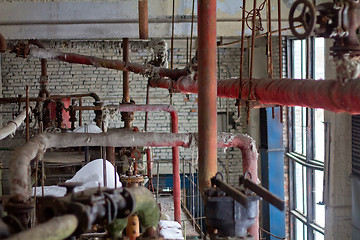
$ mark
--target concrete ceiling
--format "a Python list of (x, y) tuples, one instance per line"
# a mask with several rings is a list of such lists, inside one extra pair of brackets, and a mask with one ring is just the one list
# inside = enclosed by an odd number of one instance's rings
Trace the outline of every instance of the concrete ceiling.
[[(110, 1), (43, 1), (20, 1), (4, 2), (0, 3), (0, 32), (8, 39), (86, 39), (90, 40), (101, 39), (120, 39), (125, 37), (134, 38), (138, 38), (138, 1), (134, 0)], [(235, 0), (217, 0), (217, 7), (218, 8), (217, 15), (218, 20), (217, 27), (217, 35), (225, 37), (236, 37), (240, 36), (241, 30), (241, 22), (242, 12), (240, 6), (243, 1)], [(172, 1), (168, 0), (148, 0), (149, 12), (149, 36), (154, 38), (156, 37), (171, 38)], [(190, 36), (191, 30), (191, 22), (192, 0), (176, 0), (175, 11), (175, 38), (182, 38)], [(277, 0), (272, 0), (272, 30), (277, 29)], [(282, 2), (282, 26), (287, 28), (288, 7)], [(266, 13), (264, 9), (262, 12), (264, 31), (266, 31)], [(195, 20), (193, 35), (197, 36), (197, 25)], [(247, 10), (251, 10), (252, 4), (248, 1)], [(250, 34), (249, 29), (246, 29), (246, 34)]]

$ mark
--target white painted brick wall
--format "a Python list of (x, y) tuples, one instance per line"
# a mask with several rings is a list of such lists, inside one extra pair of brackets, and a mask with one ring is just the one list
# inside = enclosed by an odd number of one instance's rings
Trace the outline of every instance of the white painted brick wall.
[[(51, 94), (65, 94), (95, 92), (104, 100), (105, 104), (115, 104), (122, 101), (122, 72), (113, 70), (75, 64), (62, 63), (54, 60), (48, 60), (49, 89)], [(2, 60), (2, 92), (4, 97), (15, 97), (19, 94), (25, 95), (25, 85), (30, 86), (30, 96), (37, 96), (39, 88), (40, 66), (40, 59), (17, 59), (14, 54), (5, 53)], [(83, 54), (112, 59), (122, 59), (121, 48), (121, 42), (113, 41), (43, 41), (46, 47), (60, 51)], [(193, 94), (187, 95), (177, 93), (173, 95), (173, 103), (179, 114), (179, 133), (197, 132), (197, 95)], [(220, 68), (220, 78), (238, 77), (240, 61), (240, 48), (219, 48)], [(219, 171), (225, 173), (226, 158), (229, 162), (229, 173), (230, 183), (236, 184), (238, 177), (242, 170), (241, 163), (241, 155), (239, 150), (231, 148), (227, 150), (227, 154), (224, 153), (223, 149), (219, 149)], [(225, 112), (228, 105), (230, 125), (228, 131), (233, 133), (246, 132), (246, 114), (243, 109), (240, 122), (237, 118), (235, 103), (235, 99), (218, 99), (218, 112)], [(138, 104), (145, 104), (147, 79), (141, 75), (130, 73), (130, 97)], [(155, 112), (149, 114), (148, 131), (157, 132), (170, 132), (170, 117), (168, 113), (159, 113)], [(144, 48), (142, 42), (131, 42), (130, 61), (141, 63), (149, 59), (150, 51)], [(170, 104), (169, 92), (164, 89), (150, 89), (150, 104)], [(186, 63), (186, 48), (174, 48), (174, 68), (183, 68)], [(154, 150), (155, 160), (171, 160), (171, 148), (158, 148)], [(143, 130), (144, 125), (145, 113), (137, 112), (133, 124)], [(110, 121), (110, 127), (122, 128), (121, 115)], [(180, 148), (181, 159), (191, 159), (192, 150)], [(93, 113), (84, 111), (83, 116), (83, 123), (89, 123), (95, 117)], [(86, 99), (82, 105), (92, 105), (93, 99)], [(3, 109), (12, 110), (15, 105), (6, 105)], [(162, 174), (170, 170), (163, 165)], [(9, 115), (6, 115), (4, 123), (9, 120)]]

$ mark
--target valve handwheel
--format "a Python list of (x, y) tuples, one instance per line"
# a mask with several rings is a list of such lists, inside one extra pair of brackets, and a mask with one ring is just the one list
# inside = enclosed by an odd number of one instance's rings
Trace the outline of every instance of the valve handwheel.
[[(310, 36), (313, 31), (315, 27), (316, 12), (313, 4), (307, 0), (297, 0), (292, 6), (289, 13), (289, 22), (291, 31), (294, 36), (299, 39), (304, 39)], [(301, 23), (302, 27), (304, 28), (304, 32), (303, 33), (298, 31), (296, 25), (294, 24), (298, 22)], [(295, 10), (302, 5), (302, 7), (300, 15), (295, 17)]]

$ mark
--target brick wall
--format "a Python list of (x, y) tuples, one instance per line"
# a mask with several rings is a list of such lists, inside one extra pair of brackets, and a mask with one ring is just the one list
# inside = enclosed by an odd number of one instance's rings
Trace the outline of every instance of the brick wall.
[[(51, 94), (65, 94), (95, 92), (104, 100), (105, 104), (114, 104), (122, 101), (122, 72), (113, 70), (75, 64), (69, 64), (48, 60), (48, 71), (49, 81), (48, 88)], [(40, 59), (27, 59), (16, 58), (14, 54), (5, 53), (2, 60), (2, 92), (4, 97), (15, 97), (19, 94), (25, 95), (25, 85), (30, 86), (30, 96), (37, 96), (39, 88), (40, 68)], [(43, 41), (46, 47), (60, 51), (83, 54), (112, 59), (122, 59), (121, 42), (115, 41)], [(186, 95), (173, 93), (173, 104), (178, 111), (179, 117), (179, 133), (197, 132), (197, 95), (193, 94)], [(218, 48), (220, 68), (219, 78), (237, 77), (239, 73), (239, 66), (240, 52), (239, 48)], [(231, 148), (226, 150), (219, 148), (219, 171), (226, 173), (225, 165), (228, 167), (230, 183), (237, 184), (237, 178), (241, 170), (241, 153), (236, 149)], [(241, 120), (237, 119), (237, 114), (233, 99), (218, 99), (218, 110), (223, 117), (228, 112), (229, 125), (227, 131), (233, 133), (246, 132), (245, 113), (243, 109)], [(138, 104), (145, 104), (147, 79), (141, 75), (130, 73), (130, 97)], [(157, 132), (170, 132), (170, 119), (168, 113), (149, 113), (148, 131)], [(150, 60), (150, 51), (143, 42), (130, 42), (130, 62), (143, 63)], [(169, 92), (164, 89), (150, 89), (150, 104), (170, 104)], [(186, 63), (186, 48), (184, 42), (174, 46), (174, 68), (183, 68)], [(171, 148), (154, 148), (155, 160), (171, 160)], [(196, 149), (186, 149), (180, 148), (180, 159), (189, 159), (196, 157)], [(143, 130), (145, 114), (137, 112), (133, 124)], [(119, 113), (114, 119), (110, 120), (109, 127), (118, 128), (123, 126)], [(84, 111), (83, 116), (83, 123), (90, 123), (94, 117), (93, 112)], [(3, 109), (9, 111), (16, 110), (17, 106), (13, 105), (6, 105)], [(169, 171), (171, 164), (166, 164), (161, 167), (163, 173)], [(93, 99), (85, 99), (83, 105), (92, 105)], [(10, 120), (11, 114), (7, 114), (4, 118), (4, 123)]]

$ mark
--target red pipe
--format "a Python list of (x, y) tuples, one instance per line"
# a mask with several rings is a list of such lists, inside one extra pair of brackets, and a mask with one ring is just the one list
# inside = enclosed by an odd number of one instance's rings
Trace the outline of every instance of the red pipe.
[[(162, 111), (169, 112), (171, 117), (171, 133), (178, 133), (178, 115), (176, 109), (171, 105), (145, 105), (123, 104), (125, 105), (107, 106), (104, 108), (115, 108), (122, 112), (130, 112), (143, 111), (147, 112), (158, 111)], [(173, 187), (174, 209), (174, 220), (180, 223), (181, 219), (181, 192), (180, 171), (179, 154), (179, 150), (178, 146), (172, 146), (173, 166)], [(149, 171), (149, 165), (151, 167), (150, 154), (147, 150), (147, 165)], [(151, 175), (148, 170), (149, 178)]]
[[(350, 81), (343, 85), (339, 82), (335, 80), (309, 80), (287, 79), (252, 79), (253, 93), (250, 95), (255, 96), (257, 102), (265, 104), (273, 104), (289, 106), (300, 106), (314, 108), (321, 108), (335, 112), (347, 112), (353, 114), (360, 114), (360, 82), (355, 80)], [(168, 89), (171, 87), (176, 91), (183, 93), (198, 93), (198, 82), (192, 80), (190, 76), (185, 76), (176, 81), (171, 82), (171, 80), (163, 78), (155, 79), (150, 79), (149, 84), (152, 87), (156, 87)], [(217, 96), (227, 98), (238, 98), (239, 94), (239, 79), (226, 79), (217, 81)], [(248, 95), (249, 87), (249, 79), (243, 79), (242, 84), (242, 99), (245, 100)]]
[[(129, 89), (129, 72), (125, 71), (123, 73), (123, 103), (128, 103), (130, 102)], [(123, 38), (123, 61), (126, 63), (130, 62), (129, 61), (129, 39), (127, 38)], [(130, 128), (130, 126), (126, 127), (129, 128)]]
[[(41, 76), (43, 78), (39, 80), (41, 80), (41, 85), (46, 84), (48, 80), (47, 77), (47, 60), (45, 58), (41, 58)], [(28, 43), (31, 44), (35, 45), (40, 48), (45, 49), (45, 47), (43, 43), (38, 40), (34, 39), (36, 40), (29, 40)]]
[(188, 75), (189, 73), (187, 68), (181, 69), (169, 69), (161, 67), (156, 67), (150, 64), (142, 64), (120, 61), (122, 60), (117, 60), (105, 59), (77, 54), (69, 53), (65, 53), (44, 49), (31, 47), (28, 51), (24, 50), (24, 54), (29, 56), (34, 57), (49, 59), (53, 59), (64, 62), (80, 64), (89, 65), (111, 69), (126, 71), (142, 74), (152, 78), (155, 74), (161, 77), (168, 77), (172, 79), (177, 79), (182, 76)]
[[(176, 147), (180, 146), (184, 147), (188, 147), (192, 145), (197, 145), (196, 141), (197, 135), (193, 133), (182, 134), (176, 133), (144, 133), (128, 131), (122, 131), (122, 133), (116, 132), (94, 134), (84, 133), (41, 134), (29, 140), (29, 142), (17, 149), (14, 154), (14, 159), (10, 163), (10, 191), (11, 201), (18, 203), (26, 203), (30, 198), (31, 194), (29, 177), (24, 177), (29, 175), (28, 169), (30, 163), (35, 157), (40, 156), (49, 148), (55, 147), (62, 148), (72, 146), (111, 146), (115, 147), (144, 146), (151, 146), (156, 147), (167, 146)], [(243, 163), (243, 170), (251, 173), (253, 180), (257, 179), (257, 150), (254, 141), (247, 135), (241, 134), (219, 133), (216, 147), (237, 147), (242, 151)], [(172, 119), (177, 119), (177, 115), (172, 106), (156, 105), (149, 106), (153, 109), (157, 109), (171, 112)], [(135, 105), (139, 109), (145, 109), (148, 105), (139, 106)], [(175, 130), (177, 124), (172, 124), (172, 130)], [(125, 111), (128, 106), (121, 110)]]
[(142, 39), (147, 39), (148, 37), (148, 1), (146, 0), (139, 0), (138, 2), (139, 20), (139, 38)]
[(198, 0), (198, 77), (199, 85), (204, 86), (199, 89), (198, 107), (199, 111), (198, 116), (199, 146), (199, 158), (198, 162), (200, 191), (202, 195), (204, 187), (211, 187), (211, 178), (217, 173), (217, 121), (216, 72), (216, 51), (217, 47), (216, 38), (216, 0)]
[(0, 53), (4, 53), (6, 51), (7, 45), (5, 37), (0, 33)]

